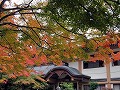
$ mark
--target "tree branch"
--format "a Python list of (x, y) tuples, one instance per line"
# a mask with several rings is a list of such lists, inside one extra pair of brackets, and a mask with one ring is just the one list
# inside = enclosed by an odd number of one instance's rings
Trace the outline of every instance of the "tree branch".
[(16, 15), (14, 14), (18, 12), (22, 10), (18, 10), (16, 11), (6, 15), (1, 18), (0, 17), (0, 22), (6, 18), (10, 16), (14, 15)]
[(40, 8), (31, 8), (21, 7), (17, 6), (19, 7), (11, 8), (5, 8), (4, 11), (17, 10), (21, 9), (22, 10), (38, 10), (43, 8), (38, 7)]
[[(0, 17), (0, 22), (6, 18), (10, 16), (15, 15), (15, 14), (21, 12), (19, 11), (28, 10), (33, 10), (31, 9), (35, 10), (39, 10), (36, 8), (29, 8), (29, 5), (26, 6), (22, 8), (19, 7), (6, 9), (1, 8), (4, 10), (0, 10), (0, 12), (8, 11), (13, 10), (17, 10), (13, 12), (11, 12), (11, 13), (6, 15), (1, 18)], [(27, 13), (26, 12), (26, 14), (27, 14)], [(31, 13), (30, 12), (30, 14), (31, 14)], [(38, 14), (39, 14), (39, 13), (38, 12)]]
[(22, 25), (18, 25), (10, 22), (3, 22), (5, 23), (0, 23), (0, 26), (9, 25), (17, 27), (26, 28), (30, 28), (28, 29), (35, 28), (41, 30), (46, 30), (46, 28), (43, 28), (39, 27), (41, 28), (35, 27), (26, 26)]
[(20, 29), (19, 31), (23, 32), (23, 33), (29, 37), (36, 45), (44, 49), (46, 49), (50, 51), (52, 51), (52, 50), (46, 47), (43, 47), (39, 44), (27, 33)]
[[(65, 30), (69, 32), (73, 32), (69, 30), (62, 25), (57, 21), (55, 19), (55, 22)], [(83, 37), (83, 34), (75, 33), (73, 34), (77, 34), (81, 36), (82, 35)]]
[(0, 8), (3, 8), (3, 6), (7, 0), (3, 0), (0, 5)]

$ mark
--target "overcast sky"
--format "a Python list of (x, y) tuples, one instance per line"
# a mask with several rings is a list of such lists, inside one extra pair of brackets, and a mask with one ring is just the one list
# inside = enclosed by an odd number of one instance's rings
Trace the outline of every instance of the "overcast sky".
[(14, 2), (18, 4), (20, 4), (24, 1), (22, 0), (12, 0), (10, 1)]
[[(25, 3), (29, 3), (31, 0), (11, 0), (11, 1), (16, 3), (19, 4)], [(32, 0), (34, 1), (40, 1), (38, 0)]]
[[(16, 3), (17, 4), (28, 3), (32, 0), (11, 0), (11, 1)], [(35, 4), (37, 2), (44, 1), (46, 0), (33, 0), (32, 4), (33, 2)]]

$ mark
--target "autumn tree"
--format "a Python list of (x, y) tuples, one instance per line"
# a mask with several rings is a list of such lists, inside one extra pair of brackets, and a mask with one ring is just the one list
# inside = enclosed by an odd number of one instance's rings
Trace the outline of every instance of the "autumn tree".
[[(117, 43), (120, 39), (119, 34), (115, 34), (115, 30), (119, 30), (119, 2), (110, 0), (108, 1), (104, 0), (98, 1), (96, 0), (92, 1), (88, 0), (84, 1), (69, 1), (69, 2), (65, 0), (61, 1), (57, 0), (53, 0), (36, 3), (32, 0), (27, 3), (25, 3), (18, 5), (16, 3), (12, 3), (11, 0), (2, 0), (0, 3), (0, 51), (1, 49), (0, 56), (0, 64), (1, 72), (4, 72), (12, 77), (22, 75), (28, 76), (32, 69), (26, 69), (36, 65), (40, 65), (44, 63), (52, 62), (58, 65), (60, 65), (63, 60), (91, 60), (93, 61), (101, 59), (105, 60), (106, 62), (110, 62), (111, 60), (109, 57), (109, 55), (116, 57), (109, 45)], [(89, 55), (94, 52), (94, 58)]]
[[(111, 50), (110, 45), (115, 44), (113, 45), (118, 45), (119, 48), (119, 41), (120, 19), (119, 15), (120, 11), (120, 4), (119, 0), (78, 0), (74, 1), (70, 0), (48, 0), (48, 3), (46, 7), (44, 7), (45, 11), (46, 14), (49, 15), (50, 21), (55, 23), (60, 26), (65, 30), (69, 32), (71, 32), (78, 35), (78, 36), (82, 36), (79, 38), (82, 40), (81, 44), (78, 44), (82, 47), (79, 47), (80, 52), (79, 53), (81, 57), (77, 57), (81, 60), (85, 60), (87, 59), (93, 61), (99, 60), (103, 60), (107, 63), (111, 61), (113, 60), (111, 59), (119, 60), (118, 55), (120, 53), (114, 54), (112, 48)], [(92, 57), (90, 56), (88, 55), (92, 55)], [(116, 59), (114, 58), (117, 57)]]
[[(32, 1), (31, 1), (27, 4), (18, 5), (14, 3), (14, 6), (11, 1), (3, 0), (2, 0), (0, 6), (1, 4), (0, 16), (1, 14), (0, 21), (0, 49), (1, 51), (0, 56), (1, 72), (4, 72), (12, 77), (18, 76), (21, 75), (29, 76), (30, 71), (34, 72), (30, 69), (26, 69), (31, 67), (34, 65), (40, 65), (44, 63), (51, 62), (51, 61), (56, 64), (59, 65), (61, 64), (62, 60), (73, 59), (73, 56), (81, 56), (78, 54), (80, 50), (78, 48), (79, 46), (79, 36), (65, 30), (60, 26), (59, 25), (55, 25), (55, 23), (48, 24), (47, 18), (42, 8), (45, 8), (42, 6), (46, 5), (46, 1), (45, 3), (40, 3), (36, 5), (31, 5)], [(77, 42), (74, 41), (78, 40)]]

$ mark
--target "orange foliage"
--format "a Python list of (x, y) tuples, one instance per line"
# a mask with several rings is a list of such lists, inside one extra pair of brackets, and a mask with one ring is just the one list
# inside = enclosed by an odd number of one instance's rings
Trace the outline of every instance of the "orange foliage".
[[(42, 63), (46, 63), (48, 62), (47, 59), (46, 55), (42, 53), (43, 54), (39, 55), (41, 53), (38, 53), (38, 51), (35, 47), (34, 45), (30, 45), (32, 46), (27, 47), (29, 46), (26, 46), (26, 50), (22, 50), (21, 48), (20, 52), (20, 56), (18, 56), (15, 58), (16, 55), (13, 54), (9, 55), (9, 51), (7, 54), (7, 49), (3, 47), (0, 47), (1, 52), (0, 53), (0, 57), (2, 61), (3, 59), (3, 63), (0, 62), (1, 66), (0, 65), (1, 71), (2, 72), (6, 72), (4, 73), (10, 74), (11, 79), (12, 78), (15, 78), (15, 74), (16, 76), (20, 76), (22, 72), (22, 75), (27, 76), (29, 76), (30, 73), (28, 69), (27, 71), (27, 67), (30, 66), (37, 65), (41, 65)], [(14, 74), (12, 74), (13, 72), (14, 70)], [(24, 70), (21, 70), (22, 69)]]
[(116, 54), (114, 54), (114, 50), (112, 49), (110, 45), (113, 45), (114, 48), (114, 45), (118, 45), (119, 48), (120, 46), (120, 44), (116, 42), (119, 42), (119, 38), (117, 34), (115, 35), (114, 36), (114, 37), (110, 35), (110, 32), (108, 36), (107, 35), (103, 37), (99, 38), (101, 39), (95, 40), (93, 41), (95, 41), (93, 45), (97, 46), (96, 51), (95, 53), (94, 51), (94, 57), (90, 57), (89, 60), (90, 61), (96, 62), (94, 61), (99, 60), (103, 60), (105, 64), (106, 63), (110, 63), (113, 59), (116, 60), (120, 60), (120, 56), (119, 58), (120, 54), (120, 52), (119, 52)]
[(45, 54), (43, 54), (40, 56), (41, 62), (46, 63), (47, 63), (47, 58)]
[(118, 46), (120, 49), (120, 43), (119, 41)]
[(115, 53), (117, 54), (112, 54), (113, 59), (116, 60), (120, 60), (120, 52)]
[(29, 25), (32, 27), (38, 27), (39, 28), (41, 26), (36, 20), (32, 19), (29, 20)]
[(29, 75), (30, 77), (30, 73), (26, 71), (23, 71), (23, 75), (28, 77)]

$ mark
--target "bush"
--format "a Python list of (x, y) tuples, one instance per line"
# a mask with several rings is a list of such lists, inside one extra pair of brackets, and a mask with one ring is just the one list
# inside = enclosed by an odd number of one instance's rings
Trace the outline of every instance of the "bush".
[(98, 84), (95, 82), (90, 82), (90, 90), (94, 90), (98, 88)]
[(64, 82), (60, 84), (61, 89), (64, 90), (74, 90), (73, 85), (73, 83), (70, 83)]

